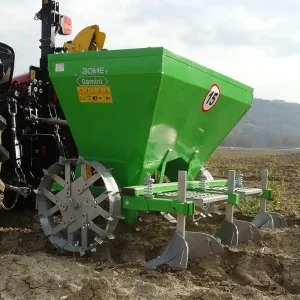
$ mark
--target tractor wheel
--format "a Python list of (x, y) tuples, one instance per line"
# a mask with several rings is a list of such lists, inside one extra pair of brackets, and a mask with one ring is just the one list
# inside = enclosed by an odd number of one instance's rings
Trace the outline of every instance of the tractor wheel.
[(72, 252), (76, 252), (82, 255), (87, 254), (94, 250), (97, 245), (102, 243), (104, 239), (109, 238), (110, 239), (114, 238), (112, 234), (116, 228), (120, 217), (121, 209), (121, 199), (118, 187), (111, 173), (104, 167), (96, 161), (88, 161), (81, 159), (63, 159), (48, 169), (44, 171), (45, 175), (41, 181), (37, 195), (37, 207), (41, 224), (45, 234), (56, 249)]

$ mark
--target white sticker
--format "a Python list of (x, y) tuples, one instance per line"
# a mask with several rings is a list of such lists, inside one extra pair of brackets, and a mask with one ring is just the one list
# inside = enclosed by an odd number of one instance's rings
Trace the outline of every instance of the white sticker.
[(218, 85), (217, 84), (213, 84), (210, 88), (205, 97), (202, 104), (202, 110), (203, 112), (207, 112), (211, 110), (217, 103), (220, 97), (220, 89)]
[(55, 71), (58, 72), (63, 72), (64, 70), (64, 63), (57, 63), (55, 66)]

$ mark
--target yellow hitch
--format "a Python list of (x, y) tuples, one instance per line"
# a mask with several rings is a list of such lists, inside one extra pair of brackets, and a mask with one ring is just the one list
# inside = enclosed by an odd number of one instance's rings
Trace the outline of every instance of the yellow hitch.
[(106, 35), (105, 33), (100, 31), (98, 25), (93, 25), (85, 28), (79, 32), (76, 36), (73, 41), (68, 42), (64, 43), (64, 47), (67, 52), (76, 52), (91, 51), (95, 51), (102, 50), (105, 42)]

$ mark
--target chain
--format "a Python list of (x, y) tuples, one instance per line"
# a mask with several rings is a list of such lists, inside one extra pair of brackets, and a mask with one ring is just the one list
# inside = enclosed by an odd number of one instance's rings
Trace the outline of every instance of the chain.
[[(10, 207), (6, 207), (3, 202), (4, 199), (2, 199), (1, 203), (0, 201), (0, 206), (3, 210), (7, 211), (11, 211), (16, 205), (19, 199), (19, 194), (17, 191), (17, 194), (12, 205)], [(18, 173), (16, 172), (18, 179), (18, 185), (20, 185), (20, 177)], [(3, 195), (4, 197), (4, 192)]]
[[(8, 104), (8, 111), (9, 113), (14, 119), (18, 112), (17, 106), (17, 102), (14, 100)], [(8, 211), (12, 210), (16, 205), (19, 199), (19, 194), (17, 191), (17, 194), (11, 206), (10, 207), (6, 207), (3, 202), (4, 198), (4, 191), (3, 193), (3, 198), (0, 202), (0, 207), (5, 210)], [(16, 174), (18, 183), (17, 186), (19, 188), (21, 181), (20, 175), (16, 168)], [(17, 160), (17, 165), (19, 169), (20, 167), (20, 163), (18, 158)], [(14, 125), (16, 124), (12, 124)]]
[(11, 102), (9, 102), (8, 107), (8, 111), (10, 115), (15, 116), (16, 116), (18, 111), (17, 106), (16, 100), (15, 102), (14, 100)]
[(11, 211), (16, 205), (19, 199), (19, 194), (18, 192), (13, 203), (10, 207), (6, 207), (2, 201), (0, 202), (0, 206), (3, 210), (7, 211)]

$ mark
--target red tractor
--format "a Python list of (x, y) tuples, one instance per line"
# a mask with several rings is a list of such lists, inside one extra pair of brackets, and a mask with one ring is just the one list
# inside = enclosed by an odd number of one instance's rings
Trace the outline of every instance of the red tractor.
[[(65, 35), (70, 35), (72, 31), (72, 24), (71, 19), (59, 13), (59, 4), (54, 1), (43, 1), (41, 10), (36, 14), (35, 19), (41, 20), (41, 54), (39, 67), (30, 66), (28, 73), (13, 78), (15, 58), (14, 50), (8, 45), (0, 43), (0, 168), (0, 204), (3, 209), (9, 210), (16, 206), (19, 198), (34, 199), (35, 191), (43, 175), (43, 169), (46, 169), (61, 157), (77, 157), (77, 151), (54, 90), (48, 75), (48, 55), (65, 51), (76, 51), (83, 35), (87, 39), (86, 33), (89, 32), (90, 44), (86, 47), (92, 47), (99, 44), (99, 37), (104, 37), (97, 30), (97, 26), (91, 26), (84, 30), (76, 37), (77, 44), (73, 41), (65, 43), (64, 47), (55, 48), (55, 38), (56, 34)], [(26, 205), (32, 201), (26, 201)]]

